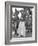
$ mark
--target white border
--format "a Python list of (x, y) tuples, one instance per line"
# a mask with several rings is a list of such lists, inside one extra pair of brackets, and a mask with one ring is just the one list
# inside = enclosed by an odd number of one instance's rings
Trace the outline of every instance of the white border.
[[(36, 6), (32, 5), (34, 8), (32, 11), (33, 11), (32, 20), (32, 37), (24, 38), (11, 38), (13, 39), (9, 41), (11, 42), (15, 42), (20, 41), (31, 41), (35, 40), (35, 7)], [(29, 6), (30, 6), (30, 5), (29, 4)]]

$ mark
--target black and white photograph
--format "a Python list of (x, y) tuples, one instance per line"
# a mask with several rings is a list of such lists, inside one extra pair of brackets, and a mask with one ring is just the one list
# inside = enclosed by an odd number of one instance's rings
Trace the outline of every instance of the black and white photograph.
[(32, 9), (34, 8), (27, 8), (29, 7), (25, 8), (21, 8), (15, 7), (13, 8), (12, 6), (12, 18), (10, 19), (12, 19), (11, 23), (12, 31), (11, 29), (12, 33), (11, 32), (12, 36), (12, 39), (14, 37), (18, 38), (25, 37), (32, 37)]
[[(25, 43), (36, 42), (37, 41), (37, 37), (36, 39), (37, 36), (36, 37), (37, 28), (36, 24), (37, 22), (36, 18), (37, 16), (37, 9), (36, 11), (37, 7), (37, 4), (32, 3), (34, 4), (31, 3), (27, 3), (15, 2), (5, 2), (5, 9), (6, 21), (5, 20), (6, 24), (5, 27), (6, 25), (5, 34), (5, 42), (6, 44), (17, 43)], [(35, 21), (36, 21), (36, 22), (35, 23)]]

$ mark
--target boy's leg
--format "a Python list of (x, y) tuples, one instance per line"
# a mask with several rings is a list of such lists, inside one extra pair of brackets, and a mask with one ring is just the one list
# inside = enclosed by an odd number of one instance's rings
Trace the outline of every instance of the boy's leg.
[(16, 25), (15, 34), (18, 35), (20, 34), (17, 33), (18, 25), (19, 27), (19, 22), (17, 22)]

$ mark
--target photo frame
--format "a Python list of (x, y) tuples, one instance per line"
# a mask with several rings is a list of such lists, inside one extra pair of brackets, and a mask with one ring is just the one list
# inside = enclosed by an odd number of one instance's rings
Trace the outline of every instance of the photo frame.
[[(26, 2), (11, 2), (11, 1), (7, 1), (5, 2), (5, 44), (21, 44), (21, 43), (34, 43), (37, 42), (37, 4), (36, 3), (26, 3)], [(19, 17), (15, 17), (15, 15)], [(15, 17), (13, 20), (13, 17)], [(15, 26), (14, 26), (14, 23), (15, 23)], [(13, 11), (15, 12), (13, 13)], [(31, 19), (30, 16), (31, 16)], [(31, 26), (30, 23), (31, 23)], [(30, 24), (30, 27), (29, 27)], [(17, 26), (18, 26), (18, 29)], [(22, 16), (23, 15), (23, 17)], [(27, 24), (27, 23), (29, 23)], [(26, 26), (24, 27), (24, 26)], [(26, 29), (25, 28), (26, 27)], [(22, 31), (22, 30), (24, 30)], [(21, 32), (23, 32), (21, 33)], [(21, 16), (21, 17), (20, 16)], [(25, 18), (24, 17), (25, 17)], [(29, 18), (30, 18), (30, 19)], [(27, 28), (28, 27), (28, 28)], [(26, 31), (25, 31), (26, 30)], [(25, 33), (26, 32), (26, 33)], [(16, 33), (16, 34), (15, 34)], [(18, 34), (17, 34), (18, 33)]]

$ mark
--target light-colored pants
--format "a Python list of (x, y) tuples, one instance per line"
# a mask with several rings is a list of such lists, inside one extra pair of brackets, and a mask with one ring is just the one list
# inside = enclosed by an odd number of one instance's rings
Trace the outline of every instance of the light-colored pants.
[(26, 36), (26, 31), (25, 22), (24, 21), (20, 21), (19, 26), (17, 30), (17, 34), (18, 32), (19, 36), (22, 35), (22, 36)]

